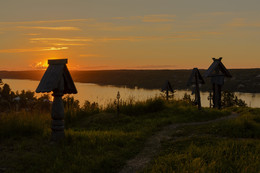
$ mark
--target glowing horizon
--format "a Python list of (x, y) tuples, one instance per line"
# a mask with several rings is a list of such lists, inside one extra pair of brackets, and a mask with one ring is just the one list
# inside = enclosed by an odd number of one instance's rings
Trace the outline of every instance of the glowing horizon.
[(68, 67), (72, 70), (102, 70), (125, 69), (191, 69), (195, 67), (206, 70), (212, 62), (212, 57), (223, 57), (223, 62), (227, 68), (260, 68), (259, 40), (260, 34), (260, 13), (258, 9), (260, 2), (254, 1), (250, 3), (240, 0), (231, 0), (227, 2), (210, 2), (203, 0), (184, 2), (173, 0), (164, 0), (159, 2), (155, 0), (134, 1), (124, 2), (116, 0), (110, 1), (100, 0), (93, 2), (80, 0), (73, 2), (66, 0), (58, 0), (54, 2), (49, 0), (39, 1), (27, 0), (23, 2), (13, 0), (1, 2), (0, 11), (0, 35), (1, 39), (0, 44), (0, 70), (34, 70), (46, 68), (46, 60), (56, 58), (60, 59), (65, 58), (69, 59)]

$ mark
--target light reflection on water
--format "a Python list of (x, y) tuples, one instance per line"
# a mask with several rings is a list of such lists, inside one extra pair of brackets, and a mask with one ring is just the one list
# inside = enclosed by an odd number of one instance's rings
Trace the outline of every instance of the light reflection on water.
[[(86, 99), (91, 102), (96, 102), (104, 106), (111, 102), (113, 102), (116, 98), (117, 93), (119, 90), (122, 100), (127, 100), (132, 99), (135, 101), (141, 101), (158, 96), (160, 96), (161, 93), (159, 89), (157, 90), (140, 89), (138, 88), (132, 89), (124, 87), (102, 86), (94, 84), (86, 83), (75, 83), (78, 93), (79, 94), (73, 95), (73, 96), (80, 101), (80, 104), (83, 105)], [(11, 79), (3, 79), (3, 82), (9, 84), (13, 91), (17, 91), (26, 90), (35, 91), (40, 81), (25, 80)], [(251, 107), (260, 107), (260, 93), (235, 93), (239, 98), (243, 100)], [(208, 95), (210, 94), (207, 92), (202, 92), (201, 94), (202, 106), (207, 107), (209, 106)], [(177, 90), (175, 94), (175, 99), (182, 99), (185, 93), (191, 94), (191, 91), (181, 90)], [(38, 97), (41, 94), (37, 94)]]

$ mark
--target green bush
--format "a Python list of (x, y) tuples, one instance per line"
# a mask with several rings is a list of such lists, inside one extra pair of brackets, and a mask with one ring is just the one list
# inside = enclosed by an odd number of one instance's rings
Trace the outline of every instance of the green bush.
[(222, 93), (222, 97), (221, 102), (222, 107), (246, 107), (247, 105), (244, 100), (238, 99), (238, 98), (234, 93), (234, 92), (227, 91), (223, 91)]

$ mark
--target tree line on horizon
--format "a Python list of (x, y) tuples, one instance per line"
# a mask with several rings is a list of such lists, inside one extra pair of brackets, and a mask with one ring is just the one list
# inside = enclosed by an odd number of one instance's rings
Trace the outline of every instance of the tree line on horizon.
[[(42, 112), (48, 112), (51, 110), (52, 102), (50, 94), (44, 94), (38, 97), (35, 94), (35, 92), (22, 90), (21, 92), (16, 91), (16, 92), (12, 91), (8, 84), (3, 84), (0, 88), (0, 112), (19, 111), (23, 110), (26, 111), (34, 111), (36, 110)], [(73, 110), (71, 111), (83, 110), (86, 112), (99, 112), (100, 109), (103, 109), (95, 102), (91, 103), (86, 100), (81, 108), (79, 101), (72, 96), (67, 95), (63, 98), (63, 102), (65, 110)], [(247, 106), (245, 102), (237, 97), (233, 92), (224, 91), (222, 94), (222, 101), (223, 107), (233, 107), (231, 106), (243, 107)], [(187, 103), (194, 104), (194, 101), (189, 94), (185, 94), (182, 100)], [(122, 105), (134, 104), (134, 100), (121, 100), (120, 103)], [(114, 109), (115, 103), (110, 103), (106, 109), (110, 110)], [(174, 100), (174, 94), (171, 99)], [(155, 102), (158, 103), (160, 102)]]
[[(167, 79), (174, 87), (174, 89), (187, 89), (186, 84), (188, 79), (190, 75), (191, 70), (108, 70), (104, 71), (100, 70), (101, 71), (71, 71), (72, 78), (76, 82), (89, 83), (93, 83), (101, 85), (105, 85), (124, 86), (131, 88), (136, 88), (134, 87), (149, 89), (160, 89)], [(230, 79), (226, 79), (223, 89), (232, 92), (243, 92), (256, 93), (260, 92), (260, 69), (230, 69), (230, 72), (234, 78)], [(40, 80), (43, 75), (44, 71), (34, 71), (33, 73), (30, 71), (0, 71), (0, 78), (5, 79), (21, 79)], [(202, 85), (201, 91), (211, 91), (210, 79), (206, 79), (206, 85)], [(202, 75), (205, 73), (205, 70), (200, 70)]]

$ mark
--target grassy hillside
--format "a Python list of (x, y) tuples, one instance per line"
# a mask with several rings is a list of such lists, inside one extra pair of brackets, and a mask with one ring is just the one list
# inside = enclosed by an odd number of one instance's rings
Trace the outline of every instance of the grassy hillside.
[[(88, 107), (77, 109), (66, 107), (66, 111), (65, 118), (66, 122), (65, 139), (59, 143), (53, 143), (49, 141), (51, 132), (50, 128), (50, 117), (49, 113), (41, 113), (37, 111), (27, 112), (10, 112), (0, 114), (0, 171), (9, 172), (100, 172), (117, 172), (121, 170), (128, 160), (132, 158), (141, 151), (146, 140), (155, 133), (164, 127), (174, 123), (206, 121), (229, 115), (233, 110), (222, 110), (204, 109), (203, 111), (199, 111), (193, 106), (187, 103), (179, 101), (175, 101), (167, 103), (159, 99), (145, 101), (132, 104), (126, 104), (121, 107), (121, 113), (118, 117), (112, 104), (103, 110), (98, 110)], [(202, 125), (193, 129), (191, 127), (185, 128), (178, 132), (174, 131), (170, 132), (174, 135), (188, 136), (191, 131), (199, 136), (181, 141), (176, 145), (170, 141), (165, 141), (164, 148), (160, 155), (147, 170), (146, 172), (155, 172), (165, 170), (177, 170), (181, 169), (169, 166), (182, 162), (190, 165), (187, 170), (201, 169), (210, 166), (203, 163), (213, 160), (214, 152), (209, 152), (205, 162), (202, 151), (208, 151), (212, 149), (214, 144), (221, 150), (223, 154), (215, 154), (217, 158), (211, 166), (214, 171), (222, 165), (221, 157), (230, 161), (232, 160), (233, 168), (231, 172), (235, 172), (236, 165), (240, 165), (239, 170), (246, 170), (248, 167), (251, 170), (258, 170), (257, 163), (259, 163), (259, 157), (253, 153), (259, 153), (259, 110), (245, 108), (240, 111), (241, 115), (238, 119), (226, 121), (225, 123), (217, 123), (213, 126)], [(245, 140), (236, 142), (231, 139), (222, 142), (216, 137), (212, 137), (200, 136), (201, 133), (226, 138), (246, 138)], [(180, 155), (176, 159), (168, 156), (169, 152), (164, 151), (176, 152), (175, 147)], [(166, 159), (170, 165), (164, 164), (162, 159)], [(242, 162), (246, 156), (249, 161)], [(238, 132), (232, 128), (239, 128)], [(197, 152), (191, 155), (190, 152)], [(223, 169), (229, 170), (226, 166)], [(246, 150), (248, 154), (244, 155)], [(232, 157), (241, 159), (232, 159)], [(188, 160), (193, 158), (197, 160)], [(198, 167), (192, 167), (193, 164)]]
[[(120, 86), (135, 87), (151, 89), (157, 89), (162, 87), (165, 82), (165, 80), (169, 80), (175, 89), (187, 89), (186, 85), (190, 75), (191, 70), (108, 70), (104, 71), (72, 71), (71, 73), (74, 81), (79, 82), (90, 83), (94, 83), (102, 85), (111, 85)], [(248, 92), (256, 93), (260, 91), (260, 69), (231, 69), (230, 71), (233, 76), (231, 79), (227, 79), (223, 89), (231, 91)], [(26, 79), (40, 80), (42, 75), (43, 75), (44, 71), (22, 71), (16, 72), (0, 71), (0, 78)], [(207, 84), (202, 86), (202, 90), (206, 91), (211, 89), (210, 81), (211, 80), (207, 79)], [(201, 70), (201, 73), (204, 74), (205, 70)]]
[(254, 109), (244, 108), (237, 111), (241, 114), (238, 118), (217, 123), (198, 126), (188, 126), (177, 129), (172, 135), (175, 140), (167, 141), (164, 142), (164, 148), (161, 152), (143, 172), (206, 172), (259, 172), (260, 170), (260, 109)]

